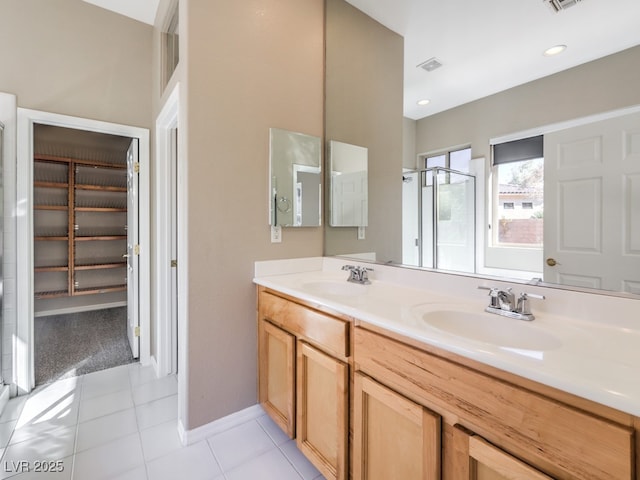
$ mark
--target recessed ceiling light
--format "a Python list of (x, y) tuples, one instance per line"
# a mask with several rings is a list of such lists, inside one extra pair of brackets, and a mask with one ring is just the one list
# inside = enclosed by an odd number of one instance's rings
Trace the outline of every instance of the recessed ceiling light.
[(544, 56), (554, 56), (559, 54), (564, 51), (567, 47), (566, 45), (556, 45), (551, 47), (544, 51)]
[(428, 99), (422, 99), (424, 100), (420, 100), (416, 103), (420, 106), (424, 106), (430, 103), (430, 100)]

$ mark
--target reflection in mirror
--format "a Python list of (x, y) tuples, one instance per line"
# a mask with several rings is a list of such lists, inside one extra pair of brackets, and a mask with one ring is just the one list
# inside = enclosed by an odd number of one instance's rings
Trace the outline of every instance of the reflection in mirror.
[(321, 155), (321, 138), (308, 135), (274, 128), (270, 128), (270, 196), (269, 200), (270, 224), (275, 226), (296, 227), (308, 227), (321, 225), (322, 208), (321, 199), (322, 192)]
[(368, 212), (368, 152), (367, 148), (336, 141), (330, 141), (328, 150), (329, 156), (330, 186), (330, 225), (334, 227), (362, 227), (367, 226)]
[[(426, 169), (425, 159), (470, 146), (472, 159), (485, 158), (476, 176), (476, 274), (524, 282), (541, 277), (544, 284), (640, 294), (639, 266), (640, 254), (640, 120), (618, 131), (616, 145), (625, 149), (618, 162), (625, 168), (615, 180), (584, 178), (597, 160), (592, 154), (608, 149), (593, 139), (607, 137), (606, 130), (616, 113), (635, 109), (640, 103), (640, 45), (611, 54), (457, 107), (417, 119), (402, 117), (403, 38), (343, 0), (327, 0), (326, 23), (326, 137), (362, 145), (369, 148), (369, 223), (366, 241), (356, 243), (353, 234), (343, 235), (342, 230), (325, 226), (325, 255), (361, 256), (383, 263), (429, 266), (429, 245), (415, 245), (421, 228), (430, 221), (413, 222), (414, 233), (406, 236), (409, 201), (414, 202), (421, 184), (420, 171)], [(532, 197), (532, 191), (518, 191), (498, 178), (500, 167), (493, 165), (493, 144), (534, 136), (544, 135), (544, 198)], [(513, 226), (545, 223), (543, 241), (515, 240)], [(555, 138), (555, 133), (607, 119), (600, 128), (566, 142)], [(605, 260), (604, 251), (615, 244), (619, 261)], [(617, 213), (604, 213), (611, 201)], [(551, 149), (564, 156), (552, 160)], [(549, 175), (551, 162), (559, 172)], [(614, 231), (619, 233), (617, 238), (608, 239)], [(563, 21), (571, 22), (573, 17), (565, 16)], [(360, 136), (366, 126), (367, 138)]]

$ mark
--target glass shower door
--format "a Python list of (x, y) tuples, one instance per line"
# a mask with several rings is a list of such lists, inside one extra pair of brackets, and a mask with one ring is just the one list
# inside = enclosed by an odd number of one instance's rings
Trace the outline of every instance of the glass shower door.
[(435, 206), (434, 210), (436, 227), (435, 234), (436, 268), (460, 272), (475, 272), (475, 178), (471, 175), (437, 168), (434, 173), (435, 177)]
[(420, 198), (421, 248), (421, 266), (431, 268), (461, 272), (475, 272), (475, 176), (438, 167), (422, 171)]

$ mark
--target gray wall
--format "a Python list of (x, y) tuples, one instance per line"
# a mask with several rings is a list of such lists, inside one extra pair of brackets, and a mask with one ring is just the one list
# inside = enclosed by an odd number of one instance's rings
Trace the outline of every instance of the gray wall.
[(325, 226), (325, 254), (330, 255), (371, 252), (376, 252), (378, 261), (401, 261), (401, 218), (402, 184), (401, 180), (403, 161), (403, 38), (364, 14), (342, 0), (327, 0), (326, 61), (326, 139), (367, 147), (369, 156), (368, 195), (368, 223), (365, 240), (358, 240), (356, 228)]
[(1, 0), (0, 5), (0, 43), (3, 47), (0, 75), (0, 91), (15, 94), (20, 107), (147, 128), (151, 125), (151, 99), (149, 94), (151, 83), (151, 55), (152, 27), (79, 0)]
[(268, 201), (269, 128), (273, 127), (323, 136), (323, 0), (253, 0), (241, 1), (181, 0), (181, 18), (186, 29), (181, 35), (182, 94), (186, 85), (183, 123), (187, 166), (188, 220), (188, 415), (186, 427), (191, 429), (257, 403), (257, 367), (256, 292), (252, 281), (254, 260), (322, 255), (322, 228), (284, 228), (282, 244), (271, 244), (268, 222)]
[(612, 110), (640, 103), (640, 46), (621, 52), (505, 91), (420, 120), (417, 124), (416, 153), (420, 153), (443, 149), (452, 146), (471, 143), (473, 156), (490, 158), (489, 142), (490, 138), (575, 118)]

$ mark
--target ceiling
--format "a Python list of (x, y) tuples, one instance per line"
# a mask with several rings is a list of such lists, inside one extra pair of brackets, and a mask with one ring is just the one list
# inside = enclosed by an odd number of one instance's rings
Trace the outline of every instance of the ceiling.
[[(351, 4), (405, 38), (404, 97), (404, 113), (408, 118), (418, 119), (581, 64), (640, 44), (640, 0), (582, 0), (556, 14), (544, 0), (346, 0)], [(153, 25), (159, 0), (83, 0)], [(435, 56), (444, 66), (432, 72), (426, 72), (416, 66)], [(559, 44), (567, 45), (567, 49), (558, 56), (547, 57), (542, 54), (547, 48)], [(417, 106), (417, 100), (430, 99), (427, 106)]]
[(83, 0), (86, 2), (97, 6), (132, 18), (139, 21), (152, 25), (154, 24), (157, 8), (158, 8), (159, 0)]
[[(640, 44), (640, 0), (584, 0), (557, 13), (543, 0), (346, 0), (351, 4), (405, 38), (404, 97), (404, 116), (415, 119), (421, 118)], [(444, 65), (430, 74), (416, 66), (432, 57), (436, 58)], [(556, 44), (568, 45), (564, 52), (554, 57), (545, 57), (542, 52)], [(422, 108), (415, 103), (422, 99), (429, 99), (430, 103)]]

